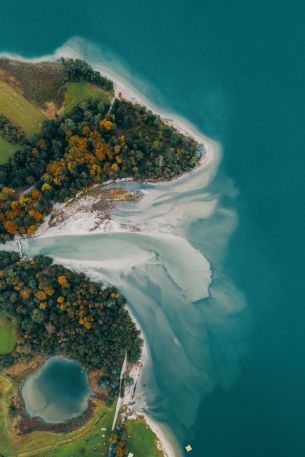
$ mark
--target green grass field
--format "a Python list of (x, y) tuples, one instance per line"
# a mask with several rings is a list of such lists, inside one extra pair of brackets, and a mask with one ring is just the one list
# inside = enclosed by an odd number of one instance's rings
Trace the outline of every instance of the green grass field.
[(16, 342), (16, 335), (14, 323), (10, 317), (1, 312), (0, 315), (0, 354), (6, 354), (11, 352), (14, 350)]
[[(78, 457), (85, 456), (92, 457), (96, 456), (103, 457), (107, 457), (108, 449), (107, 435), (110, 431), (114, 414), (114, 407), (110, 408), (104, 407), (95, 418), (94, 425), (90, 431), (80, 438), (68, 444), (63, 445), (46, 454), (46, 457)], [(106, 431), (102, 431), (101, 428), (106, 428)], [(105, 437), (101, 436), (105, 434)]]
[(93, 98), (97, 98), (106, 102), (109, 103), (110, 98), (111, 94), (96, 86), (92, 84), (85, 81), (78, 82), (68, 82), (66, 85), (65, 98), (63, 106), (63, 111), (68, 112), (80, 102), (86, 99)]
[[(114, 408), (110, 408), (101, 406), (92, 418), (82, 427), (70, 433), (62, 434), (47, 432), (35, 432), (25, 435), (15, 451), (19, 457), (78, 457), (85, 456), (92, 457), (96, 456), (103, 457), (107, 457), (108, 445), (106, 439), (102, 437), (102, 433), (106, 435), (110, 430), (114, 413)], [(101, 431), (101, 428), (107, 428), (107, 431)]]
[(15, 152), (18, 148), (22, 148), (23, 147), (17, 144), (14, 144), (7, 142), (4, 138), (0, 137), (0, 164), (2, 164), (6, 162)]
[(132, 453), (137, 457), (163, 457), (163, 453), (157, 447), (157, 440), (156, 436), (152, 430), (148, 427), (143, 417), (139, 417), (135, 420), (127, 421), (128, 435), (129, 435), (128, 442), (128, 451)]
[(5, 82), (0, 80), (0, 114), (2, 114), (11, 120), (15, 124), (20, 126), (29, 137), (39, 130), (44, 119), (44, 117), (40, 110), (27, 100), (26, 98)]
[(9, 439), (10, 429), (10, 423), (8, 413), (8, 404), (7, 400), (8, 396), (12, 390), (13, 387), (11, 382), (4, 376), (0, 375), (0, 453), (5, 456), (9, 456), (12, 457), (16, 456), (15, 450), (11, 444)]

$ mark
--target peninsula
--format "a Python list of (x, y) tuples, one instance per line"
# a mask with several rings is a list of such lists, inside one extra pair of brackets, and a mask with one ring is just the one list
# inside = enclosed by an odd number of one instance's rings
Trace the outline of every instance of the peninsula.
[[(125, 390), (134, 380), (128, 375), (139, 362), (142, 342), (140, 333), (126, 307), (126, 300), (115, 287), (94, 282), (85, 275), (54, 263), (51, 258), (43, 255), (20, 257), (16, 252), (1, 250), (0, 255), (0, 382), (3, 395), (0, 404), (0, 452), (6, 456), (35, 456), (90, 455), (107, 455), (109, 442), (116, 457), (127, 456), (129, 451), (135, 451), (138, 457), (157, 457), (162, 454), (156, 436), (147, 426), (144, 419), (128, 420), (119, 419), (120, 427), (110, 434), (116, 399), (120, 389), (120, 371), (126, 353), (128, 367), (122, 383)], [(194, 139), (178, 131), (168, 122), (142, 105), (128, 101), (114, 91), (113, 83), (81, 59), (62, 58), (55, 62), (30, 63), (0, 58), (0, 241), (5, 243), (16, 238), (28, 238), (38, 234), (40, 226), (47, 221), (55, 204), (73, 202), (82, 193), (91, 192), (94, 187), (129, 178), (139, 182), (169, 180), (196, 167), (203, 154), (202, 146)], [(94, 396), (90, 398), (87, 409), (77, 417), (60, 424), (49, 424), (38, 417), (30, 417), (26, 410), (21, 390), (26, 378), (52, 356), (63, 356), (80, 362), (82, 369), (86, 370)]]

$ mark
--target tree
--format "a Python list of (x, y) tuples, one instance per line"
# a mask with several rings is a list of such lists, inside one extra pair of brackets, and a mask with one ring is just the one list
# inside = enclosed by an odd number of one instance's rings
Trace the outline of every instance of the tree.
[(60, 275), (58, 278), (58, 283), (64, 287), (69, 287), (69, 284), (67, 279), (65, 275)]
[(118, 438), (117, 434), (114, 432), (112, 432), (108, 437), (108, 442), (111, 444), (115, 444), (117, 442)]

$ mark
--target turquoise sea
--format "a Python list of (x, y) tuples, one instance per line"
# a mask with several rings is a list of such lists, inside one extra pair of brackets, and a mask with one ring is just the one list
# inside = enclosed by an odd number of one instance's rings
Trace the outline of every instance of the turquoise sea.
[[(220, 196), (220, 210), (209, 220), (199, 218), (188, 228), (187, 238), (195, 248), (202, 249), (214, 273), (210, 299), (197, 302), (189, 308), (179, 299), (166, 315), (166, 305), (177, 299), (166, 282), (158, 289), (140, 277), (130, 278), (130, 287), (141, 284), (146, 293), (140, 300), (148, 296), (160, 305), (160, 309), (149, 309), (154, 329), (147, 324), (147, 314), (137, 315), (143, 327), (146, 318), (148, 341), (152, 351), (153, 398), (148, 399), (149, 412), (172, 430), (181, 446), (191, 441), (194, 457), (303, 457), (305, 453), (305, 367), (304, 250), (305, 114), (305, 33), (304, 29), (305, 5), (302, 1), (192, 0), (186, 2), (179, 0), (135, 0), (110, 2), (102, 0), (56, 0), (50, 1), (0, 0), (0, 51), (33, 57), (50, 54), (76, 35), (85, 58), (104, 59), (158, 106), (183, 116), (203, 132), (220, 143), (223, 150), (223, 160), (214, 180), (209, 186), (209, 193)], [(184, 356), (189, 371), (183, 371), (184, 361), (167, 353), (168, 341), (158, 337), (158, 331), (166, 328), (165, 316), (176, 325), (175, 334), (185, 351)], [(70, 241), (41, 247), (48, 253), (76, 256)], [(196, 328), (196, 334), (183, 331), (190, 308), (191, 329)], [(90, 252), (92, 238), (86, 244)], [(150, 275), (158, 275), (151, 266)], [(158, 327), (158, 315), (164, 319)], [(163, 357), (158, 357), (161, 343)], [(130, 240), (119, 240), (127, 246)], [(137, 245), (143, 247), (142, 239)]]

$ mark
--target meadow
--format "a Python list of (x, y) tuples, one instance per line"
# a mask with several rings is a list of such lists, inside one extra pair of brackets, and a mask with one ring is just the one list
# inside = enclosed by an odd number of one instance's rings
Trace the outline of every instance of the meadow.
[(6, 354), (11, 352), (14, 350), (16, 342), (16, 335), (15, 326), (13, 321), (11, 317), (7, 315), (3, 312), (0, 312), (0, 354)]
[(0, 80), (0, 113), (10, 119), (15, 124), (21, 127), (28, 136), (30, 136), (40, 130), (44, 117), (40, 110), (30, 102), (19, 92), (16, 89), (9, 85), (4, 81)]
[(70, 111), (79, 103), (84, 100), (92, 98), (101, 100), (105, 102), (105, 104), (109, 103), (109, 93), (102, 89), (88, 82), (84, 81), (78, 82), (68, 82), (66, 85), (66, 89), (64, 97), (64, 102), (60, 112), (68, 113)]
[(14, 144), (10, 143), (6, 140), (0, 136), (0, 164), (4, 163), (12, 156), (13, 156), (16, 151), (20, 146), (18, 144)]

